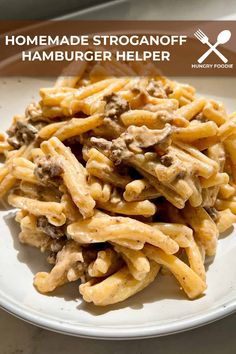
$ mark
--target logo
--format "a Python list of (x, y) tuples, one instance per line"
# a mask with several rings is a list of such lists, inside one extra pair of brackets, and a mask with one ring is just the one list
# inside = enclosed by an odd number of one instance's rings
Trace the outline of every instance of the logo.
[(200, 29), (198, 29), (194, 34), (197, 39), (203, 44), (206, 44), (209, 48), (198, 60), (199, 64), (203, 63), (208, 56), (213, 52), (222, 60), (225, 65), (228, 61), (228, 59), (217, 49), (218, 45), (227, 43), (230, 40), (231, 36), (231, 31), (227, 30), (222, 31), (218, 34), (216, 43), (213, 46), (209, 41), (209, 39), (207, 35)]

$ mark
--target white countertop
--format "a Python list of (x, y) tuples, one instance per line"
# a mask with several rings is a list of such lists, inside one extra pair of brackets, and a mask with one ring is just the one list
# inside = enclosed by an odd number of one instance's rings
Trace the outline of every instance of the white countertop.
[(190, 331), (169, 336), (151, 339), (128, 341), (110, 341), (83, 339), (67, 336), (47, 331), (26, 323), (0, 310), (0, 353), (5, 354), (105, 354), (176, 354), (231, 354), (235, 353), (236, 341), (235, 329), (236, 319), (236, 314), (230, 316), (224, 319), (206, 326)]

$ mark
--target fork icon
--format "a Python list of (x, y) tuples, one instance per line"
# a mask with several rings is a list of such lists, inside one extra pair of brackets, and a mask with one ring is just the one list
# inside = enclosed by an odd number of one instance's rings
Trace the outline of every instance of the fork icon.
[(229, 62), (228, 61), (228, 59), (216, 48), (219, 44), (223, 44), (227, 42), (230, 38), (231, 36), (231, 32), (227, 30), (220, 32), (217, 38), (217, 42), (213, 45), (209, 42), (209, 39), (205, 33), (199, 29), (194, 33), (195, 36), (201, 43), (206, 44), (210, 47), (198, 60), (199, 63), (201, 63), (208, 57), (210, 53), (214, 51), (221, 60), (225, 63)]

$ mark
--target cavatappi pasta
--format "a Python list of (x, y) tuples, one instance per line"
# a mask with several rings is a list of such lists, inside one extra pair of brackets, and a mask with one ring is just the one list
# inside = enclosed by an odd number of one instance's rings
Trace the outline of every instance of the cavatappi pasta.
[[(45, 253), (52, 268), (50, 272), (38, 272), (34, 278), (34, 285), (39, 292), (47, 293), (68, 282), (78, 281), (80, 293), (85, 301), (101, 306), (113, 304), (124, 300), (145, 288), (156, 278), (162, 267), (172, 273), (184, 293), (191, 299), (201, 296), (207, 287), (204, 263), (206, 256), (215, 256), (219, 235), (230, 228), (236, 219), (236, 114), (227, 115), (223, 104), (196, 95), (193, 87), (173, 81), (159, 75), (154, 67), (132, 63), (114, 64), (108, 66), (103, 64), (83, 65), (77, 77), (60, 77), (54, 87), (40, 89), (40, 102), (28, 106), (24, 115), (15, 116), (7, 134), (0, 134), (0, 153), (5, 155), (5, 163), (0, 169), (0, 197), (7, 196), (9, 204), (18, 209), (16, 219), (21, 228), (19, 238), (21, 242), (38, 248)], [(116, 70), (124, 76), (116, 78)]]

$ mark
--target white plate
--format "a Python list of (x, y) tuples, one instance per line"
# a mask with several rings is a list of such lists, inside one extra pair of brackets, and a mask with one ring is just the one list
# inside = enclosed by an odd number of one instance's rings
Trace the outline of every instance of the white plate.
[[(227, 315), (236, 310), (236, 234), (233, 230), (219, 240), (217, 254), (213, 262), (209, 264), (207, 275), (208, 288), (205, 295), (201, 298), (190, 302), (179, 290), (175, 280), (167, 276), (159, 276), (154, 283), (142, 292), (122, 303), (108, 308), (97, 308), (92, 305), (83, 303), (78, 294), (78, 284), (72, 284), (62, 287), (51, 296), (43, 296), (34, 289), (32, 282), (35, 273), (47, 269), (47, 265), (42, 254), (38, 250), (18, 244), (17, 235), (19, 230), (14, 220), (14, 215), (12, 211), (1, 210), (0, 215), (0, 228), (1, 232), (0, 247), (0, 304), (2, 308), (27, 321), (42, 327), (72, 335), (95, 338), (117, 339), (140, 338), (165, 335), (190, 329), (211, 322)], [(1, 129), (5, 129), (9, 126), (12, 116), (17, 113), (23, 113), (26, 105), (32, 100), (37, 98), (37, 92), (40, 87), (51, 85), (51, 81), (46, 79), (25, 79), (0, 79), (0, 105)], [(231, 113), (235, 108), (234, 89), (236, 85), (236, 79), (226, 78), (185, 78), (180, 80), (189, 82), (195, 86), (201, 94), (210, 96), (223, 101)]]

